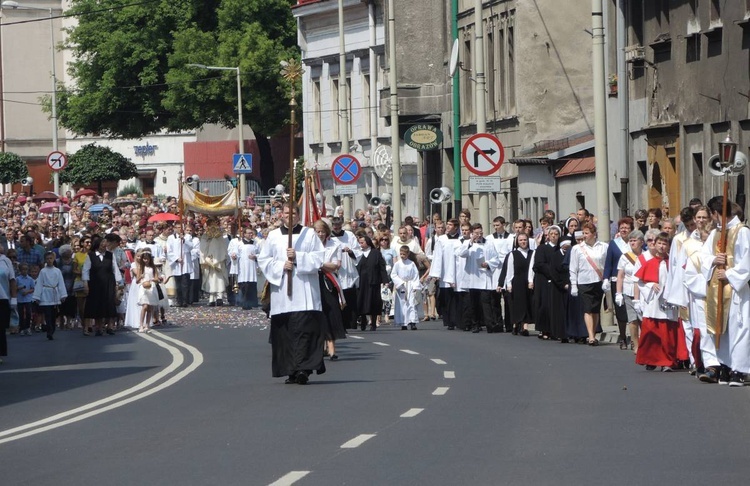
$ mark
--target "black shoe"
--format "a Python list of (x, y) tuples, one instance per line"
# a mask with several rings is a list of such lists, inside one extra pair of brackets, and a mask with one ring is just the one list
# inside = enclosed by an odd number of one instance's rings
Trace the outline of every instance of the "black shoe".
[(494, 332), (494, 327), (492, 326), (487, 326), (487, 328), (486, 329), (488, 334), (490, 334)]
[(569, 343), (569, 339), (565, 338), (564, 338), (560, 340), (560, 343), (566, 344)]
[(285, 384), (297, 384), (295, 376), (290, 376), (285, 380)]
[(216, 302), (216, 306), (223, 306), (223, 301), (222, 299), (218, 299)]
[(455, 330), (455, 326), (447, 326), (447, 330)]
[(296, 383), (300, 385), (306, 385), (308, 381), (308, 374), (302, 371), (298, 371), (296, 375)]
[(646, 367), (645, 367), (647, 371), (652, 371), (656, 369), (656, 366), (654, 365), (646, 365)]
[(377, 327), (376, 325), (370, 325), (370, 330), (372, 331), (376, 331)]
[(333, 361), (337, 361), (339, 359), (337, 355), (335, 354), (334, 354), (330, 356), (330, 360)]
[(744, 374), (736, 371), (731, 371), (729, 379), (729, 387), (740, 387), (744, 386)]
[(209, 302), (208, 306), (210, 307), (214, 307), (216, 306), (216, 302)]
[(729, 382), (730, 373), (730, 369), (727, 367), (722, 365), (722, 366), (719, 372), (718, 380), (718, 384), (723, 385), (728, 384)]
[(527, 337), (530, 335), (528, 330), (525, 329), (521, 331), (520, 332), (519, 334), (522, 336)]
[(106, 329), (106, 334), (111, 335), (115, 335), (115, 331), (111, 329)]
[(103, 336), (103, 334), (101, 330), (97, 330), (95, 333), (95, 336)]
[(413, 323), (411, 324), (410, 325), (411, 330), (418, 330), (416, 324)]
[(51, 341), (52, 340), (54, 339), (52, 335), (48, 334), (47, 337), (47, 339)]
[(406, 325), (402, 325), (404, 326), (401, 326), (401, 330), (408, 330), (408, 327)]
[(479, 333), (481, 332), (481, 328), (480, 326), (476, 326), (470, 331), (473, 333)]
[(709, 383), (713, 384), (718, 383), (718, 373), (715, 367), (707, 367), (703, 373), (698, 373), (698, 378), (701, 382), (705, 383)]

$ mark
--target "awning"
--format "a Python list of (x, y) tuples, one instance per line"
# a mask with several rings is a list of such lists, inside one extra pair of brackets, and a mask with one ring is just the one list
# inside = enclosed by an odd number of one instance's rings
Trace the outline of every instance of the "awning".
[(148, 169), (137, 169), (138, 174), (137, 177), (142, 179), (145, 178), (151, 178), (156, 177), (157, 173), (157, 169), (150, 169), (146, 168)]
[(558, 178), (575, 175), (591, 173), (595, 172), (595, 157), (585, 157), (585, 158), (569, 159), (565, 164), (556, 174), (555, 177)]

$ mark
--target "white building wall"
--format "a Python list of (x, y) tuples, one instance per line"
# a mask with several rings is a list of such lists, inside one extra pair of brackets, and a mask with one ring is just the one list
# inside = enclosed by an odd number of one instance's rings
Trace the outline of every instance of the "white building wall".
[[(579, 194), (584, 197), (585, 207), (592, 213), (596, 213), (597, 204), (595, 175), (593, 174), (582, 174), (559, 178), (556, 180), (557, 184), (558, 198), (558, 209), (557, 213), (558, 219), (566, 219), (570, 213), (574, 213), (581, 207), (577, 197)], [(617, 215), (610, 214), (613, 219), (617, 219)]]
[[(325, 2), (295, 9), (294, 13), (298, 20), (298, 38), (305, 70), (302, 80), (304, 137), (305, 141), (304, 155), (308, 167), (318, 166), (325, 195), (330, 201), (333, 195), (333, 180), (330, 175), (331, 164), (341, 153), (341, 135), (339, 131), (338, 97), (332, 90), (333, 80), (339, 77), (339, 32), (337, 2)], [(383, 54), (385, 42), (384, 16), (380, 6), (376, 9), (375, 36), (376, 65), (370, 67), (370, 30), (368, 4), (355, 0), (344, 1), (345, 48), (347, 53), (346, 73), (350, 83), (350, 98), (348, 104), (351, 130), (349, 136), (350, 148), (349, 153), (358, 159), (363, 169), (361, 178), (357, 181), (357, 194), (352, 197), (352, 212), (357, 208), (367, 208), (367, 197), (391, 192), (389, 184), (375, 174), (370, 159), (374, 148), (382, 144), (390, 147), (390, 131), (383, 118), (378, 115), (373, 127), (370, 121), (371, 110), (378, 110), (380, 90), (384, 87)], [(418, 206), (416, 164), (419, 156), (416, 151), (401, 144), (400, 149), (402, 168), (402, 189), (406, 199), (403, 215), (417, 214)], [(376, 98), (372, 99), (364, 77), (369, 75), (370, 82), (376, 84)], [(315, 82), (319, 83), (319, 96), (316, 100)], [(340, 82), (339, 89), (345, 86)]]
[[(93, 137), (84, 137), (68, 139), (67, 150), (72, 154), (79, 150), (85, 145), (95, 143), (99, 146), (107, 147), (131, 160), (141, 170), (156, 169), (154, 194), (177, 195), (179, 190), (178, 174), (184, 165), (184, 153), (183, 144), (187, 142), (196, 142), (197, 138), (195, 133), (191, 132), (183, 134), (161, 134), (153, 135), (139, 139), (108, 139)], [(118, 190), (135, 183), (140, 185), (140, 181), (136, 178), (119, 182)]]

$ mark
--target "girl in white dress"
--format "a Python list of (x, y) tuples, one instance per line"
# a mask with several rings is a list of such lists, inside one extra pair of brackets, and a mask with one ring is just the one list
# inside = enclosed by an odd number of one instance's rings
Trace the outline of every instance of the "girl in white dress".
[(407, 330), (407, 323), (413, 330), (417, 330), (416, 324), (419, 320), (418, 309), (421, 303), (421, 288), (419, 274), (418, 270), (414, 262), (409, 259), (409, 246), (401, 246), (399, 252), (400, 259), (394, 263), (391, 273), (394, 289), (394, 297), (395, 307), (394, 318), (396, 325), (400, 325), (402, 330)]
[(150, 252), (142, 252), (138, 258), (138, 266), (135, 272), (135, 282), (138, 286), (138, 305), (142, 307), (140, 314), (141, 318), (139, 332), (150, 332), (150, 324), (159, 302), (156, 286), (160, 281), (159, 276), (154, 264), (152, 256)]

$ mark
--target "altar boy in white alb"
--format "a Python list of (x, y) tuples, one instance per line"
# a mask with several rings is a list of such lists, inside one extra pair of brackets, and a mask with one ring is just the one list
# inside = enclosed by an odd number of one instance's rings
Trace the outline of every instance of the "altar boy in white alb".
[[(270, 286), (270, 304), (272, 359), (272, 373), (273, 377), (288, 376), (286, 383), (306, 384), (313, 370), (320, 374), (325, 372), (323, 357), (324, 337), (322, 331), (323, 320), (318, 272), (324, 262), (325, 250), (322, 243), (312, 228), (304, 227), (298, 224), (299, 219), (296, 207), (287, 203), (283, 210), (283, 226), (270, 232), (258, 258), (258, 263)], [(288, 247), (288, 224), (290, 212), (293, 212), (292, 247)], [(291, 277), (292, 294), (288, 296), (287, 283)]]

